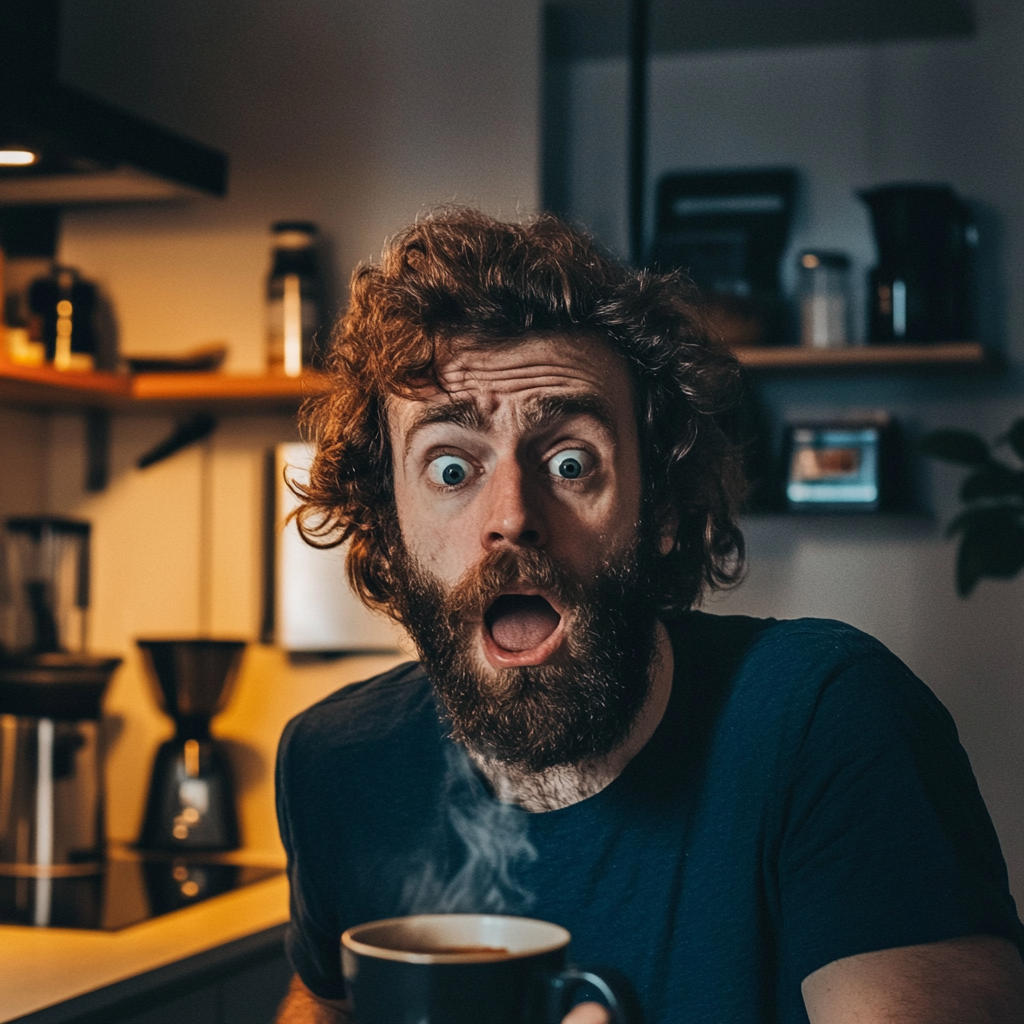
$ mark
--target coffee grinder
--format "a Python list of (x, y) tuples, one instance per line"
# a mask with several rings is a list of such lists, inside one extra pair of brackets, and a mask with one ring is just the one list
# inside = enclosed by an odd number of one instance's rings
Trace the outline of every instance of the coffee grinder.
[(210, 721), (224, 704), (235, 679), (245, 645), (244, 641), (203, 639), (173, 640), (137, 640), (144, 654), (163, 710), (175, 720), (175, 736), (160, 747), (155, 758), (139, 848), (152, 851), (229, 850), (239, 846), (239, 833), (231, 769), (224, 745), (210, 735)]

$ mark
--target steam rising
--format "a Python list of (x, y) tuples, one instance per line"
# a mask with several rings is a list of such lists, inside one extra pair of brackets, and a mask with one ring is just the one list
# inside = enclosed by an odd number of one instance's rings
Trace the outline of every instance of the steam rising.
[(490, 796), (473, 770), (467, 754), (456, 744), (447, 744), (445, 753), (447, 766), (445, 789), (440, 805), (447, 808), (449, 820), (438, 825), (438, 839), (450, 848), (450, 852), (428, 849), (420, 853), (426, 864), (418, 871), (407, 872), (403, 886), (402, 913), (525, 913), (534, 902), (534, 896), (515, 879), (516, 869), (535, 861), (538, 854), (526, 835), (528, 814), (513, 805), (501, 803)]

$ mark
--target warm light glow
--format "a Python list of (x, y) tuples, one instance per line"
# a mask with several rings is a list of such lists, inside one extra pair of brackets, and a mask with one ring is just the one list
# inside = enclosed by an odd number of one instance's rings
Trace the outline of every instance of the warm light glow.
[(819, 257), (811, 253), (805, 253), (801, 260), (802, 266), (807, 269), (813, 269), (818, 267), (820, 263)]
[(301, 374), (302, 364), (302, 337), (300, 280), (298, 274), (288, 274), (284, 276), (283, 297), (284, 343), (284, 371), (286, 376), (297, 377)]
[(0, 166), (25, 166), (30, 165), (36, 162), (38, 158), (34, 152), (25, 149), (17, 148), (4, 148), (0, 150)]

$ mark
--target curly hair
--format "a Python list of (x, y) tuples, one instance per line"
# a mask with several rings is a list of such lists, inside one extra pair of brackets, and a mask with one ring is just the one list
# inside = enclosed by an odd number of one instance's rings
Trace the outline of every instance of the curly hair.
[(743, 573), (744, 543), (736, 518), (745, 487), (739, 454), (718, 423), (739, 399), (739, 368), (733, 356), (709, 338), (694, 287), (681, 275), (631, 270), (606, 256), (591, 237), (546, 214), (524, 223), (499, 222), (476, 211), (458, 208), (442, 210), (412, 225), (388, 243), (379, 264), (362, 264), (354, 271), (349, 307), (332, 332), (324, 366), (330, 387), (302, 407), (302, 425), (316, 447), (308, 484), (294, 487), (300, 499), (296, 517), (302, 537), (315, 546), (331, 547), (351, 540), (346, 565), (351, 584), (366, 605), (401, 619), (392, 601), (397, 582), (392, 559), (398, 537), (387, 413), (388, 399), (430, 384), (441, 387), (437, 372), (457, 338), (481, 347), (547, 334), (602, 339), (625, 360), (633, 381), (646, 505), (659, 531), (675, 529), (671, 551), (658, 561), (658, 578), (652, 581), (662, 613), (672, 614), (695, 606), (708, 591), (734, 585)]

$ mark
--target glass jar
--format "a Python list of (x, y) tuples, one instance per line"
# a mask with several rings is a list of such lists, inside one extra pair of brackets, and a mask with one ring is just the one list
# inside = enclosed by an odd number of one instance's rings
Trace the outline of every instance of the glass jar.
[(837, 348), (850, 344), (849, 323), (850, 305), (850, 260), (846, 254), (838, 252), (806, 251), (800, 255), (798, 263), (799, 272), (800, 344), (811, 348)]
[(318, 365), (318, 337), (322, 327), (320, 278), (316, 253), (317, 226), (309, 222), (287, 221), (274, 224), (272, 265), (267, 286), (267, 358), (269, 371), (294, 377), (300, 375), (303, 369)]

